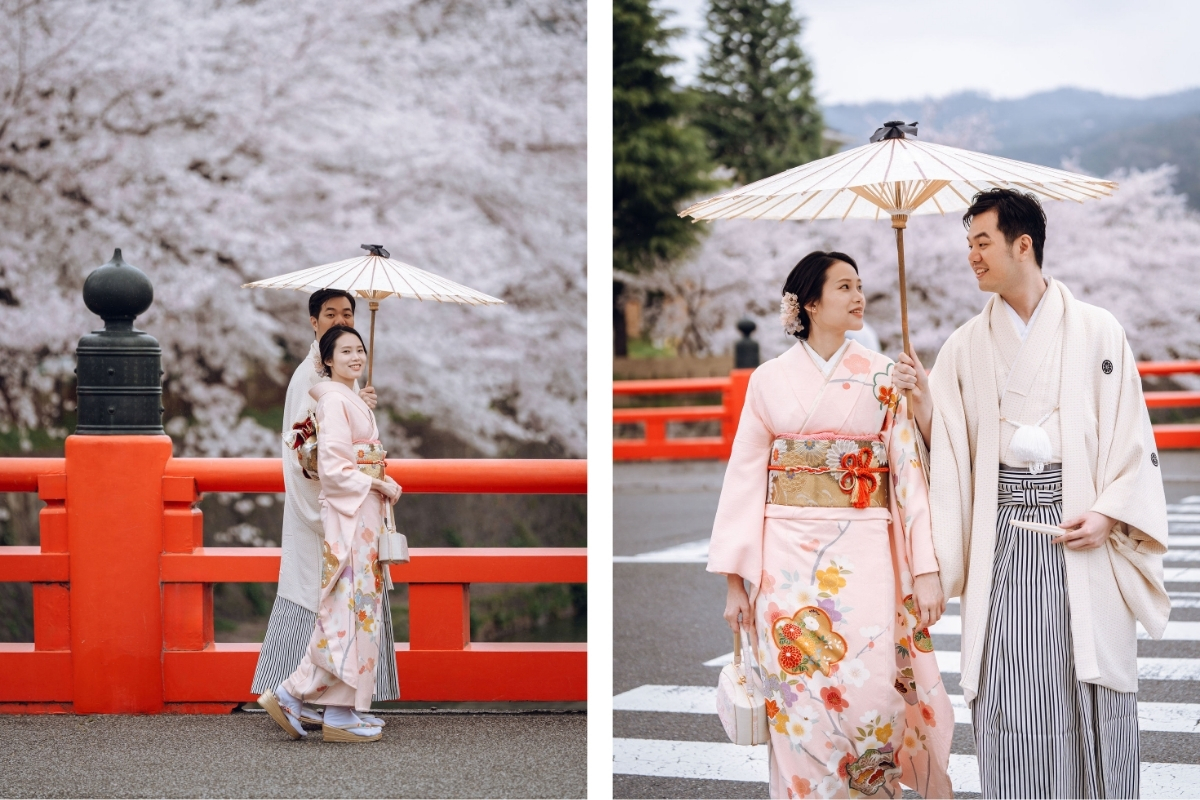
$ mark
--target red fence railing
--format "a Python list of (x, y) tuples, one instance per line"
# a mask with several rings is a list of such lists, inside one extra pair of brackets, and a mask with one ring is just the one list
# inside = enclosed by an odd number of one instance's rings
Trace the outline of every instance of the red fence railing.
[[(0, 547), (0, 581), (33, 583), (34, 643), (0, 643), (0, 711), (104, 713), (223, 712), (253, 697), (249, 689), (261, 645), (214, 643), (211, 585), (218, 582), (273, 582), (278, 578), (279, 548), (203, 548), (201, 511), (193, 507), (203, 491), (280, 492), (284, 490), (280, 459), (175, 459), (167, 436), (71, 436), (61, 459), (0, 459), (0, 491), (35, 491), (48, 504), (40, 513), (39, 547)], [(402, 699), (429, 701), (577, 701), (586, 699), (586, 643), (484, 643), (470, 642), (469, 603), (471, 583), (587, 583), (585, 548), (413, 548), (411, 563), (391, 567), (393, 579), (409, 588), (409, 642), (395, 646)], [(408, 493), (586, 493), (585, 460), (456, 460), (395, 461), (387, 469)]]
[[(745, 398), (751, 370), (733, 370), (729, 377), (614, 381), (614, 396), (641, 396), (722, 393), (722, 405), (615, 408), (613, 414), (614, 424), (640, 424), (644, 431), (642, 438), (619, 438), (614, 440), (613, 453), (614, 461), (708, 459), (728, 459)], [(1183, 449), (1200, 448), (1200, 424), (1154, 424), (1155, 438), (1159, 449)], [(1200, 407), (1200, 391), (1147, 391), (1145, 397), (1148, 408)], [(1200, 374), (1200, 361), (1177, 361), (1173, 362), (1142, 362), (1137, 366), (1142, 376), (1166, 376), (1176, 374)], [(668, 424), (712, 420), (720, 421), (721, 435), (704, 437), (669, 437)]]

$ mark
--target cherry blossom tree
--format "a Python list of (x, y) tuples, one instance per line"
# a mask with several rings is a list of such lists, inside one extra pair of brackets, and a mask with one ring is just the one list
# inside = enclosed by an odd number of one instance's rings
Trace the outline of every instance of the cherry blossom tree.
[(440, 5), (411, 0), (365, 4), (286, 0), (234, 4), (217, 0), (0, 0), (0, 282), (0, 425), (29, 429), (58, 425), (71, 408), (73, 352), (77, 338), (100, 323), (82, 306), (81, 282), (117, 248), (155, 282), (155, 304), (137, 323), (163, 345), (169, 429), (189, 454), (254, 455), (277, 453), (277, 434), (245, 416), (245, 386), (255, 381), (282, 386), (311, 340), (303, 294), (242, 290), (245, 282), (355, 255), (361, 242), (383, 242), (393, 256), (506, 300), (507, 306), (480, 309), (393, 299), (381, 304), (376, 334), (375, 381), (383, 403), (399, 416), (421, 415), (487, 453), (505, 441), (542, 442), (576, 456), (585, 449), (585, 4), (580, 0), (536, 0), (514, 5), (472, 0)]

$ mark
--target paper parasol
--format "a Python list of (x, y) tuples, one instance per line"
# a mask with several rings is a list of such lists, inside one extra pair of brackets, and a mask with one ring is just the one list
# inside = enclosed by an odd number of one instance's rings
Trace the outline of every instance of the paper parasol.
[(368, 361), (367, 385), (371, 385), (373, 370), (375, 315), (381, 300), (390, 296), (471, 305), (497, 305), (504, 301), (391, 258), (389, 253), (380, 245), (360, 245), (370, 254), (314, 267), (243, 285), (243, 288), (264, 288), (289, 289), (311, 293), (321, 289), (338, 289), (368, 300), (371, 316)]
[(915, 140), (917, 124), (891, 121), (876, 131), (867, 145), (814, 161), (694, 204), (679, 214), (699, 220), (730, 219), (794, 220), (890, 218), (897, 242), (903, 348), (911, 355), (908, 325), (903, 234), (909, 216), (960, 211), (969, 207), (974, 193), (1000, 187), (1032, 193), (1041, 200), (1085, 200), (1108, 196), (1118, 187), (1114, 182), (989, 155)]

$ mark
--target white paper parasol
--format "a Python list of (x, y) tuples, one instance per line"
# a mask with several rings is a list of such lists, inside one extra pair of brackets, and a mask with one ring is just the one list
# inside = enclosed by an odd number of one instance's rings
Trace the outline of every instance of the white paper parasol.
[(1072, 200), (1077, 202), (1111, 195), (1118, 184), (1088, 176), (916, 140), (916, 123), (888, 122), (872, 136), (870, 144), (811, 162), (692, 205), (679, 214), (699, 220), (730, 219), (794, 220), (890, 218), (897, 242), (903, 347), (911, 356), (907, 312), (903, 232), (909, 216), (960, 211), (969, 207), (974, 193), (1000, 187), (1033, 193), (1043, 200)]
[(243, 285), (243, 288), (264, 288), (289, 289), (311, 293), (321, 289), (338, 289), (368, 300), (371, 317), (368, 360), (367, 385), (371, 385), (373, 369), (375, 314), (382, 299), (391, 296), (469, 305), (498, 305), (504, 301), (391, 258), (389, 253), (380, 245), (360, 245), (370, 254), (314, 267)]

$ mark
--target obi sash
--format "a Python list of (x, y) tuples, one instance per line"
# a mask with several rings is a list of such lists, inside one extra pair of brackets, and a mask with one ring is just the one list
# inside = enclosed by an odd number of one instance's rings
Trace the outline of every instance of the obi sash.
[(378, 440), (369, 440), (353, 442), (358, 470), (374, 479), (383, 480), (386, 468), (386, 452)]
[(888, 508), (887, 456), (880, 434), (842, 437), (835, 434), (789, 435), (777, 436), (773, 443), (769, 465), (768, 503), (800, 507), (853, 508)]

